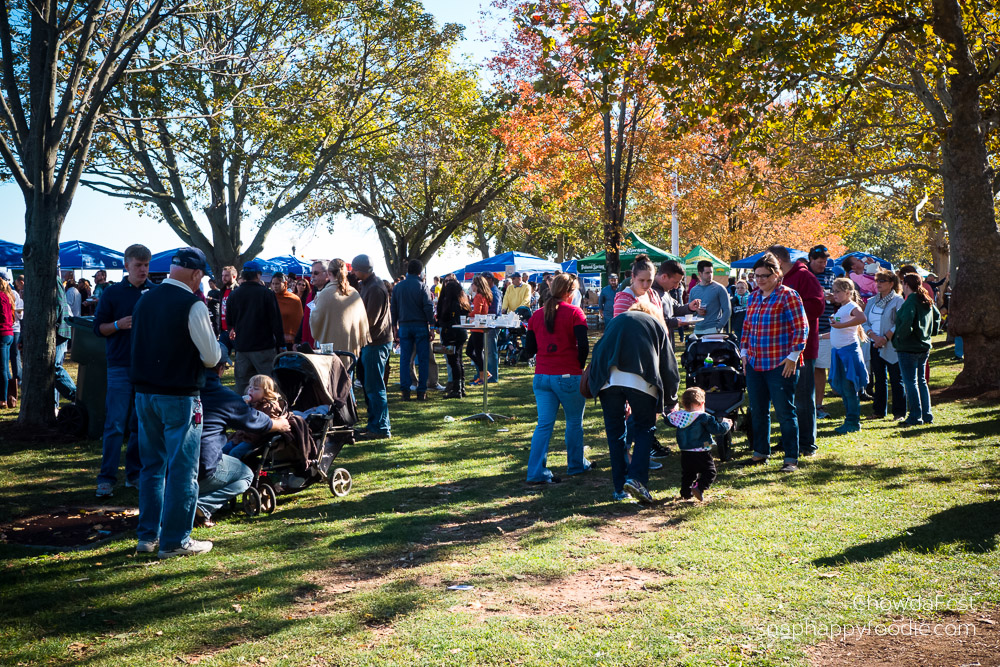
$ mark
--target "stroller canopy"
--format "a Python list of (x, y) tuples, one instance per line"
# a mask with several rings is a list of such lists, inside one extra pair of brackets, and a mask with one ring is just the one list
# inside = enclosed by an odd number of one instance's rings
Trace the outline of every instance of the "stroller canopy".
[(352, 380), (340, 357), (336, 354), (331, 355), (307, 354), (296, 352), (284, 352), (275, 357), (273, 375), (289, 403), (290, 409), (302, 411), (321, 406), (330, 406), (332, 412), (339, 413), (341, 423), (352, 424), (356, 423), (356, 413), (352, 391)]

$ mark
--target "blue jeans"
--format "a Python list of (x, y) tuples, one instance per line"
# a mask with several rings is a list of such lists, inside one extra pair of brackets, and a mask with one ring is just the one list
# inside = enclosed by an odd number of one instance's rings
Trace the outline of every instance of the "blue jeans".
[(933, 423), (929, 392), (926, 380), (925, 368), (928, 358), (928, 352), (918, 353), (910, 353), (898, 351), (900, 374), (905, 393), (908, 413), (906, 423), (915, 424), (921, 422), (928, 424)]
[(68, 399), (75, 398), (76, 386), (73, 380), (63, 366), (63, 364), (68, 347), (68, 342), (63, 342), (56, 346), (55, 364), (54, 371), (56, 405), (58, 405), (60, 395)]
[(799, 375), (795, 387), (795, 404), (799, 435), (799, 450), (804, 453), (811, 453), (817, 450), (816, 440), (817, 432), (817, 427), (815, 393), (815, 359), (804, 359), (804, 365), (798, 369)]
[(138, 540), (153, 541), (159, 538), (161, 550), (171, 550), (179, 547), (188, 541), (193, 525), (198, 495), (198, 471), (202, 425), (195, 417), (196, 410), (201, 411), (200, 398), (193, 396), (175, 396), (137, 393), (135, 402), (139, 421), (139, 450), (142, 463), (139, 491), (139, 517), (137, 530)]
[(0, 336), (0, 363), (2, 363), (2, 384), (0, 384), (0, 403), (6, 402), (7, 398), (7, 384), (11, 379), (10, 353), (10, 349), (13, 339), (13, 335)]
[(10, 359), (11, 377), (18, 380), (22, 379), (21, 355), (18, 348), (20, 341), (20, 331), (13, 332), (13, 335), (10, 350)]
[(484, 353), (486, 361), (487, 372), (493, 376), (491, 382), (498, 382), (499, 378), (498, 372), (499, 360), (498, 339), (499, 333), (499, 329), (486, 329), (484, 335)]
[(388, 410), (387, 393), (384, 375), (392, 347), (391, 343), (365, 345), (362, 349), (360, 367), (368, 411), (368, 418), (366, 429), (371, 432), (386, 436), (390, 436), (390, 422)]
[[(626, 479), (635, 479), (647, 487), (651, 446), (655, 430), (655, 423), (658, 410), (658, 400), (647, 393), (628, 387), (612, 386), (600, 391), (599, 398), (601, 403), (609, 448), (614, 489), (617, 494), (623, 492)], [(626, 456), (625, 415), (625, 405), (627, 401), (632, 410), (633, 426), (629, 431), (636, 438), (631, 460)]]
[(212, 474), (198, 482), (198, 492), (197, 505), (206, 515), (211, 516), (232, 499), (238, 497), (249, 488), (253, 480), (253, 471), (238, 459), (224, 454)]
[(134, 406), (134, 389), (129, 379), (129, 367), (113, 366), (107, 369), (106, 417), (104, 426), (102, 460), (101, 468), (97, 478), (98, 483), (106, 482), (115, 485), (121, 456), (122, 442), (126, 432), (129, 432), (125, 460), (125, 475), (127, 480), (133, 483), (137, 483), (141, 467), (138, 446), (138, 420)]
[(565, 376), (535, 374), (533, 381), (533, 388), (537, 406), (538, 420), (532, 437), (527, 469), (527, 482), (545, 482), (553, 476), (547, 465), (547, 454), (559, 406), (562, 405), (566, 419), (565, 442), (567, 453), (567, 474), (572, 475), (582, 473), (589, 469), (589, 463), (584, 456), (583, 431), (582, 422), (585, 406), (585, 399), (579, 391), (580, 375)]
[(767, 458), (770, 454), (770, 409), (772, 404), (780, 425), (781, 437), (785, 463), (797, 463), (799, 451), (799, 431), (794, 399), (797, 375), (786, 378), (782, 376), (783, 363), (768, 371), (760, 371), (748, 368), (746, 373), (747, 389), (752, 420), (754, 455)]
[[(838, 374), (834, 374), (831, 369), (830, 377), (833, 388), (842, 398), (845, 410), (845, 426), (860, 427), (860, 400), (859, 393), (862, 387), (856, 387), (852, 381), (848, 379), (846, 371), (842, 371)], [(842, 363), (835, 353), (831, 359), (831, 364), (840, 364)], [(876, 350), (872, 350), (875, 357), (878, 354)], [(835, 376), (837, 379), (836, 384), (833, 383)]]
[(409, 361), (416, 353), (418, 375), (417, 388), (418, 393), (426, 392), (429, 368), (429, 330), (427, 324), (401, 324), (398, 329), (398, 334), (400, 342), (400, 372), (401, 384), (405, 392), (412, 386)]

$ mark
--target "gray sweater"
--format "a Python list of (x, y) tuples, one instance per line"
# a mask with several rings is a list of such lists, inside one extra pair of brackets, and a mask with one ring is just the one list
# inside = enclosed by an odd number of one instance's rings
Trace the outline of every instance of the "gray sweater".
[(695, 333), (701, 333), (713, 330), (720, 331), (726, 327), (731, 316), (731, 305), (728, 291), (720, 284), (713, 281), (706, 286), (699, 283), (693, 287), (690, 293), (689, 300), (701, 299), (701, 308), (707, 311), (703, 321), (697, 324), (695, 328)]

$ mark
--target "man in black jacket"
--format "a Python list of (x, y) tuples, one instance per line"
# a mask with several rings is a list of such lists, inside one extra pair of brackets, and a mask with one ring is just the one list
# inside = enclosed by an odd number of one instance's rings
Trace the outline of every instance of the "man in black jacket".
[[(393, 290), (390, 307), (392, 322), (397, 324), (397, 336), (400, 346), (400, 359), (408, 362), (415, 349), (418, 369), (417, 400), (426, 400), (426, 393), (429, 367), (430, 327), (434, 321), (433, 306), (429, 292), (420, 277), (423, 271), (423, 264), (418, 260), (409, 260), (406, 279), (397, 284)], [(400, 370), (403, 400), (410, 400), (411, 381), (409, 364), (401, 361)]]
[(257, 261), (249, 261), (244, 266), (242, 272), (245, 282), (230, 295), (227, 305), (227, 320), (237, 355), (235, 363), (235, 389), (241, 395), (245, 392), (251, 377), (256, 374), (270, 375), (273, 369), (273, 359), (285, 343), (281, 315), (275, 295), (260, 281), (261, 267)]

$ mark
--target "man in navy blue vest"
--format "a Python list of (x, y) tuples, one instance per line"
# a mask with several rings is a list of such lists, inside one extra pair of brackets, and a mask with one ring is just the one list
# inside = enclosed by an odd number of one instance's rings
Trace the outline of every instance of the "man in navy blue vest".
[(110, 497), (117, 479), (123, 439), (128, 432), (125, 459), (126, 486), (138, 486), (140, 467), (138, 448), (138, 422), (134, 407), (135, 392), (129, 377), (131, 361), (131, 334), (133, 310), (140, 297), (155, 286), (148, 278), (148, 268), (151, 257), (150, 249), (136, 243), (128, 247), (124, 254), (126, 274), (122, 281), (106, 287), (97, 305), (93, 329), (96, 334), (106, 338), (107, 376), (106, 412), (103, 438), (102, 465), (97, 477), (97, 498)]
[(191, 539), (198, 493), (198, 472), (202, 423), (202, 408), (199, 395), (205, 379), (205, 368), (215, 368), (220, 358), (220, 349), (211, 324), (208, 308), (194, 293), (208, 270), (204, 253), (194, 248), (181, 248), (172, 258), (169, 276), (160, 286), (141, 297), (136, 305), (132, 320), (132, 349), (130, 378), (136, 390), (136, 409), (139, 421), (139, 451), (142, 464), (139, 489), (138, 553), (151, 553), (158, 550), (159, 558), (204, 553), (211, 550), (212, 542)]

